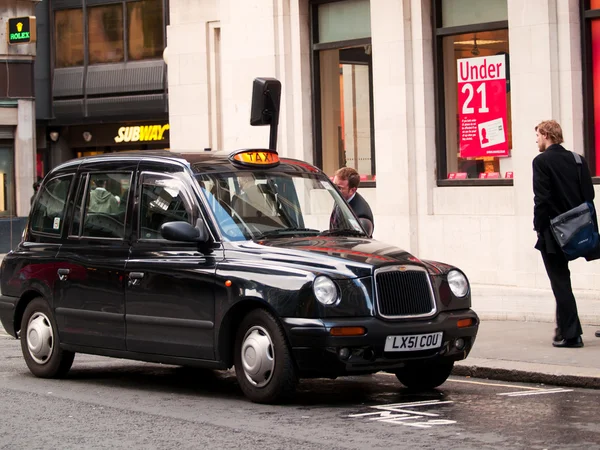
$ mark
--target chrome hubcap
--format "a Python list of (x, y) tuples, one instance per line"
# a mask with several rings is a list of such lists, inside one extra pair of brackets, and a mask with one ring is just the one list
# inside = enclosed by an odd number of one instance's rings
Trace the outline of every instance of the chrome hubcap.
[(37, 312), (31, 316), (28, 323), (26, 339), (29, 352), (33, 360), (39, 364), (44, 364), (48, 362), (54, 347), (54, 342), (53, 331), (49, 320), (43, 313)]
[(268, 384), (272, 377), (275, 364), (274, 351), (274, 347), (271, 339), (267, 331), (263, 328), (259, 326), (253, 326), (247, 332), (244, 338), (241, 350), (241, 358), (244, 372), (248, 380), (256, 387), (263, 387)]

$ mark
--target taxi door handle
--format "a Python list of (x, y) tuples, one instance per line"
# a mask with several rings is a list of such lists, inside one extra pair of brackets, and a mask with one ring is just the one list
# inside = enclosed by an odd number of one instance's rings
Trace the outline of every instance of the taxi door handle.
[(139, 286), (141, 281), (144, 277), (144, 273), (140, 272), (131, 272), (129, 275), (129, 279), (128, 284), (130, 287), (133, 286)]
[(60, 281), (66, 281), (69, 273), (70, 273), (70, 270), (65, 268), (59, 268), (57, 271), (58, 276)]

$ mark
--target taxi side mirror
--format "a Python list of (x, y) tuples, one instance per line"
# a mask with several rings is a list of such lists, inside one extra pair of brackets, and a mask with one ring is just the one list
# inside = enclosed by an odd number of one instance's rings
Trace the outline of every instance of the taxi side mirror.
[(160, 233), (163, 238), (170, 241), (193, 242), (207, 242), (209, 239), (208, 231), (202, 219), (198, 219), (197, 223), (195, 227), (187, 222), (183, 221), (175, 221), (162, 224), (160, 228)]
[(250, 125), (254, 126), (271, 125), (270, 134), (269, 149), (276, 150), (277, 133), (281, 92), (281, 84), (279, 80), (272, 78), (256, 78), (253, 83), (252, 100), (251, 106)]

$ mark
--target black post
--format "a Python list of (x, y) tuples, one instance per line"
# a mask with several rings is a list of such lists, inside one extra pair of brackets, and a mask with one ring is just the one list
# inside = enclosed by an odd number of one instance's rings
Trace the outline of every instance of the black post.
[(279, 117), (278, 110), (272, 117), (270, 126), (270, 130), (269, 149), (275, 150), (276, 151), (277, 142), (278, 130), (278, 115)]

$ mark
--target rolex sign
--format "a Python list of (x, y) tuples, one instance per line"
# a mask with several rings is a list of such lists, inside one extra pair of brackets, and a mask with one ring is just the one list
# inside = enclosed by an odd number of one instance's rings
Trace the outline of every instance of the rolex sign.
[(9, 18), (7, 24), (7, 39), (9, 44), (32, 43), (36, 42), (36, 18), (33, 16), (27, 16), (29, 17)]

